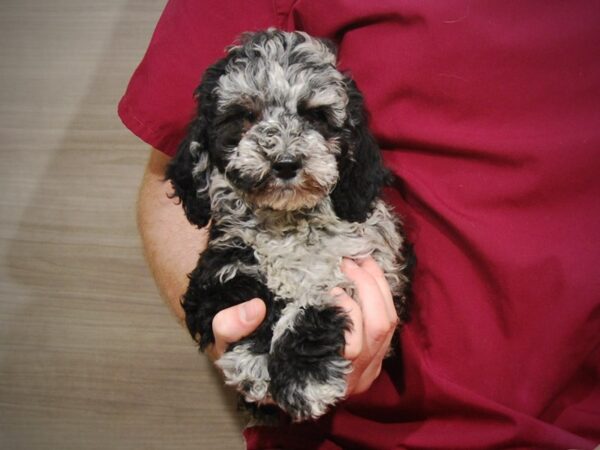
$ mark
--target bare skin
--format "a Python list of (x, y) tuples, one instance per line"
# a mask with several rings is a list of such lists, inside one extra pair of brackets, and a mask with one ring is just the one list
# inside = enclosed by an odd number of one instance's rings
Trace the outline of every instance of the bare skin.
[[(158, 150), (153, 149), (140, 187), (137, 212), (138, 226), (147, 260), (160, 293), (180, 323), (184, 322), (185, 314), (179, 302), (187, 287), (187, 274), (195, 268), (199, 254), (206, 248), (208, 236), (207, 229), (199, 229), (189, 223), (177, 201), (168, 197), (172, 190), (169, 182), (164, 181), (164, 173), (170, 158)], [(353, 369), (348, 379), (348, 396), (365, 392), (378, 376), (398, 321), (389, 287), (382, 271), (374, 260), (370, 257), (360, 260), (344, 259), (341, 270), (357, 286), (358, 298), (356, 302), (338, 287), (332, 291), (339, 305), (347, 311), (353, 323), (353, 330), (347, 334), (344, 357), (351, 361)], [(219, 312), (213, 320), (213, 330), (216, 343), (206, 351), (213, 361), (219, 358), (230, 343), (235, 342), (254, 331), (265, 317), (266, 307), (261, 299), (251, 299), (246, 302)]]

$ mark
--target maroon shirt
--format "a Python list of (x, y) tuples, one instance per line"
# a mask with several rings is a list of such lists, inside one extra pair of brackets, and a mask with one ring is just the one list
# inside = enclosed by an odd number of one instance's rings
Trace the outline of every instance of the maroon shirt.
[(372, 118), (372, 128), (389, 167), (404, 180), (402, 187), (388, 193), (405, 221), (419, 260), (414, 283), (415, 304), (412, 322), (403, 328), (400, 356), (386, 361), (381, 375), (367, 393), (351, 398), (317, 422), (278, 428), (250, 428), (245, 431), (248, 448), (348, 449), (435, 448), (592, 448), (600, 443), (600, 243), (600, 4), (592, 2), (452, 1), (277, 0), (201, 2), (196, 0), (169, 1), (148, 49), (118, 108), (124, 124), (149, 144), (173, 156), (195, 108), (192, 94), (204, 69), (224, 54), (223, 50), (241, 32), (274, 26), (332, 38), (339, 44), (340, 67), (350, 72), (363, 92)]

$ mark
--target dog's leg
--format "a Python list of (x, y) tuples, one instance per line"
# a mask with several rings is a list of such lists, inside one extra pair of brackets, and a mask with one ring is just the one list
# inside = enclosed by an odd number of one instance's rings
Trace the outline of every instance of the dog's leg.
[(233, 346), (223, 354), (216, 364), (223, 372), (226, 384), (235, 387), (242, 394), (246, 401), (251, 402), (260, 402), (266, 399), (267, 395), (270, 378), (267, 365), (268, 359), (268, 353), (255, 353), (252, 348), (252, 341), (247, 343), (239, 344)]
[(186, 324), (191, 334), (199, 343), (202, 350), (215, 342), (212, 327), (212, 322), (215, 315), (222, 310), (254, 298), (260, 298), (268, 303), (272, 301), (273, 296), (264, 283), (259, 273), (252, 249), (237, 241), (229, 241), (216, 245), (211, 242), (206, 250), (199, 258), (197, 266), (189, 276), (189, 282), (187, 290), (182, 299), (182, 306), (186, 314)]
[(201, 351), (214, 343), (215, 339), (212, 328), (212, 322), (215, 315), (222, 310), (254, 298), (261, 298), (267, 306), (267, 316), (256, 331), (242, 340), (231, 345), (217, 363), (223, 371), (226, 383), (235, 386), (248, 401), (259, 402), (266, 398), (269, 380), (267, 360), (272, 334), (272, 325), (277, 319), (281, 308), (271, 292), (261, 280), (251, 249), (238, 244), (236, 245), (209, 247), (200, 258), (197, 268), (189, 275), (190, 283), (181, 303), (186, 313), (186, 323), (191, 334), (199, 343)]
[(235, 387), (247, 402), (260, 403), (268, 399), (268, 390), (270, 379), (268, 367), (268, 354), (271, 344), (273, 325), (280, 316), (283, 305), (281, 301), (275, 300), (267, 303), (267, 315), (257, 330), (245, 338), (230, 345), (228, 349), (216, 363), (222, 370), (227, 384)]
[(302, 420), (321, 416), (332, 405), (346, 395), (346, 377), (350, 370), (350, 362), (342, 357), (345, 344), (344, 332), (350, 327), (350, 320), (340, 307), (332, 306), (309, 306), (301, 307), (291, 304), (282, 311), (282, 318), (276, 326), (276, 335), (272, 344), (268, 366), (271, 377), (270, 392), (273, 399), (295, 420)]

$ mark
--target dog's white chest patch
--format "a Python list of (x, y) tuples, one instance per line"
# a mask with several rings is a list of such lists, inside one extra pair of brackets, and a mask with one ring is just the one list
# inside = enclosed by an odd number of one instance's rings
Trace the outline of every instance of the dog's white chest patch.
[(316, 305), (331, 302), (329, 291), (336, 286), (352, 290), (351, 284), (341, 271), (341, 262), (343, 257), (363, 257), (372, 254), (385, 272), (392, 273), (396, 270), (395, 257), (401, 241), (396, 231), (395, 222), (382, 201), (375, 210), (372, 218), (363, 224), (345, 222), (334, 219), (325, 223), (302, 223), (296, 228), (285, 233), (274, 233), (268, 229), (259, 229), (250, 245), (254, 248), (260, 270), (265, 277), (269, 289), (277, 296), (284, 299), (293, 299), (299, 306), (312, 304)]
[(314, 230), (302, 231), (275, 239), (267, 233), (258, 233), (254, 247), (259, 266), (264, 274), (269, 288), (276, 296), (287, 299), (293, 299), (302, 305), (323, 303), (323, 295), (335, 286), (348, 284), (340, 269), (341, 260), (343, 256), (352, 256), (359, 253), (360, 247), (364, 247), (363, 252), (368, 246), (364, 246), (364, 239), (350, 238), (341, 240), (339, 236), (327, 236), (325, 230)]
[(328, 303), (333, 301), (328, 292), (337, 285), (352, 294), (354, 288), (341, 271), (342, 257), (358, 258), (370, 255), (377, 261), (387, 278), (392, 294), (400, 290), (401, 283), (398, 277), (400, 270), (397, 257), (403, 241), (397, 229), (397, 219), (382, 200), (377, 200), (369, 217), (364, 223), (347, 222), (339, 219), (335, 214), (330, 203), (325, 201), (301, 220), (292, 220), (283, 213), (275, 211), (260, 211), (249, 215), (249, 210), (232, 191), (222, 176), (214, 171), (211, 184), (211, 195), (213, 211), (220, 211), (217, 222), (228, 230), (225, 236), (214, 241), (208, 245), (221, 245), (220, 240), (231, 243), (237, 239), (253, 250), (258, 265), (246, 265), (238, 261), (224, 266), (217, 274), (222, 283), (241, 272), (262, 278), (271, 292), (280, 299), (294, 302), (298, 307)]

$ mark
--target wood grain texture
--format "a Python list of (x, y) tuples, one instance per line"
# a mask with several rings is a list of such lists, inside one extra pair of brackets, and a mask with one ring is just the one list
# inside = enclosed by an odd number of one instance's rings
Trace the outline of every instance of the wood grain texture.
[(198, 356), (186, 332), (179, 327), (160, 300), (144, 262), (135, 224), (134, 207), (136, 194), (149, 149), (123, 127), (116, 115), (116, 106), (130, 76), (144, 52), (165, 0), (3, 0), (0, 4), (0, 230), (0, 449), (243, 449), (240, 420), (234, 410), (234, 397), (224, 389), (217, 373), (203, 357)]

